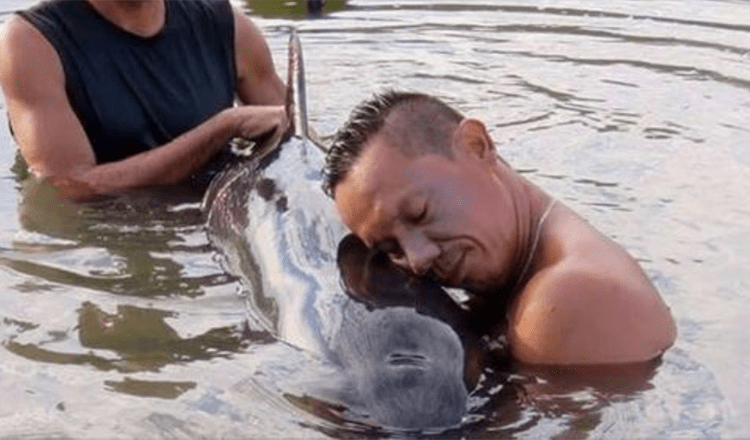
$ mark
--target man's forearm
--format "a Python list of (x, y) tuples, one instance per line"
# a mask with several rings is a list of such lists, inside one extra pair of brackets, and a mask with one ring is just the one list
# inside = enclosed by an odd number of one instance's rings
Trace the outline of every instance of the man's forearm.
[(166, 144), (120, 161), (102, 164), (82, 170), (77, 170), (69, 174), (48, 176), (52, 184), (66, 197), (77, 200), (84, 200), (103, 195), (114, 194), (141, 187), (177, 183), (185, 179), (199, 168), (204, 163), (233, 136), (234, 128), (229, 113), (222, 112)]
[(226, 145), (229, 139), (238, 135), (252, 137), (275, 127), (275, 121), (268, 120), (269, 108), (259, 106), (227, 109), (219, 113), (200, 125), (184, 133), (169, 143), (120, 161), (98, 165), (61, 176), (48, 176), (52, 184), (66, 197), (77, 200), (84, 200), (103, 195), (114, 194), (142, 187), (174, 184), (183, 181), (202, 167), (215, 153)]

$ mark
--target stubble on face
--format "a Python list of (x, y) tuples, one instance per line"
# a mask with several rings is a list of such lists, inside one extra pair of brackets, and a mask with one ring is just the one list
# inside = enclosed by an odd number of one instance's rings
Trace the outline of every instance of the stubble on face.
[[(440, 284), (477, 290), (486, 290), (498, 280), (492, 263), (500, 258), (507, 243), (498, 239), (496, 220), (497, 213), (491, 212), (494, 205), (486, 200), (494, 196), (492, 179), (480, 163), (470, 156), (458, 154), (452, 159), (433, 154), (410, 159), (388, 145), (383, 138), (374, 137), (368, 144), (347, 175), (336, 188), (336, 205), (345, 224), (370, 247), (395, 238), (407, 227), (424, 233), (424, 238), (440, 249), (432, 262), (429, 272)], [(408, 224), (410, 220), (404, 218), (404, 212), (416, 211), (409, 204), (419, 204), (424, 199), (429, 208), (424, 224)]]
[(342, 220), (352, 231), (370, 247), (387, 233), (387, 229), (390, 224), (388, 217), (393, 217), (395, 213), (387, 212), (388, 204), (393, 205), (400, 187), (408, 183), (408, 179), (404, 179), (403, 170), (406, 165), (407, 158), (394, 149), (380, 144), (377, 136), (365, 145), (360, 156), (352, 165), (349, 171), (335, 189), (335, 204)]

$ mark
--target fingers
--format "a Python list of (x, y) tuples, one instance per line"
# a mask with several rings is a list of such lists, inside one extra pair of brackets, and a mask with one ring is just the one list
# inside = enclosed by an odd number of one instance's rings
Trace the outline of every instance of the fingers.
[(249, 139), (254, 139), (264, 135), (272, 133), (278, 130), (285, 131), (288, 126), (288, 121), (283, 106), (242, 106), (232, 109), (238, 116), (238, 124), (236, 132), (237, 136)]

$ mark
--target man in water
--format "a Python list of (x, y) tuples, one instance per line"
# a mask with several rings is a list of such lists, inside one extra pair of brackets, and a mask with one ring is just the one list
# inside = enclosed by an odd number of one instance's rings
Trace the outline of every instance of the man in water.
[[(228, 1), (103, 0), (53, 1), (40, 4), (9, 19), (0, 36), (0, 80), (6, 99), (9, 118), (21, 153), (33, 174), (42, 179), (48, 179), (61, 194), (74, 199), (86, 199), (147, 186), (174, 184), (186, 180), (224, 148), (231, 137), (281, 136), (288, 124), (283, 107), (285, 86), (275, 72), (270, 52), (261, 33), (245, 15), (231, 7)], [(234, 106), (236, 96), (242, 105)]]
[(621, 247), (598, 232), (573, 211), (518, 174), (499, 156), (483, 123), (465, 117), (432, 96), (389, 91), (359, 105), (336, 136), (326, 159), (327, 187), (345, 224), (369, 246), (387, 252), (393, 261), (416, 274), (432, 277), (444, 285), (465, 288), (497, 322), (504, 322), (510, 350), (515, 359), (533, 364), (582, 365), (640, 362), (656, 358), (675, 341), (676, 327), (668, 308), (635, 260)]

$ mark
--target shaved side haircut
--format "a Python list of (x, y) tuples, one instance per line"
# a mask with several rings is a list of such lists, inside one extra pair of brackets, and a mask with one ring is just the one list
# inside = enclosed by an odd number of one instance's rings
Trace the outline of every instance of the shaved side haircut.
[(376, 135), (383, 135), (388, 145), (397, 149), (408, 158), (415, 158), (425, 154), (439, 154), (452, 159), (452, 138), (454, 130), (464, 118), (460, 113), (438, 99), (427, 94), (393, 91), (388, 91), (375, 95), (354, 108), (347, 122), (339, 129), (327, 154), (324, 171), (325, 175), (324, 190), (329, 196), (334, 197), (336, 185), (344, 179), (361, 154), (366, 144)]

